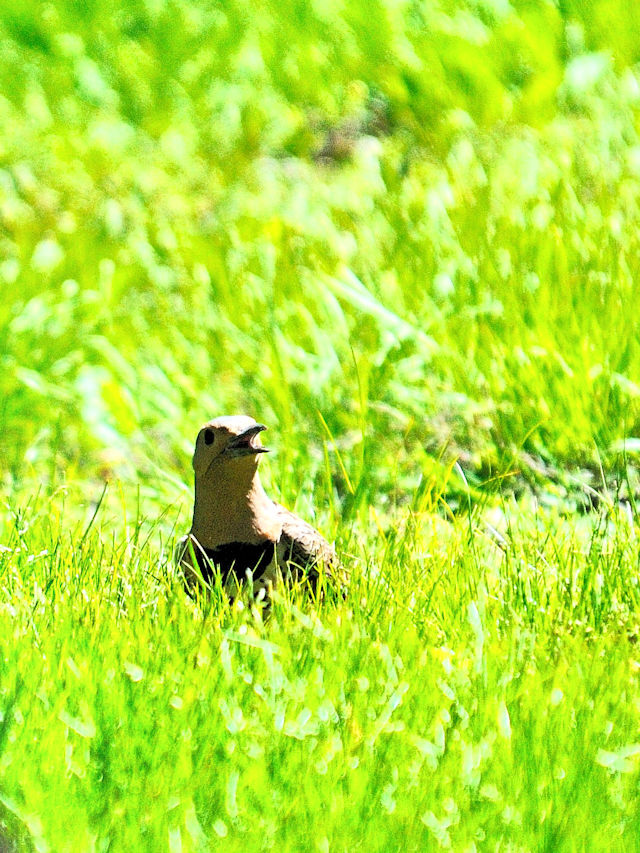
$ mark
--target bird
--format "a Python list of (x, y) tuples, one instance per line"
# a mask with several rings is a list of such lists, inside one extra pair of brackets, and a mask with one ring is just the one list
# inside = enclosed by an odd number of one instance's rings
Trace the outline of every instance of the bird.
[(201, 583), (214, 584), (217, 572), (223, 588), (232, 600), (242, 586), (248, 583), (257, 599), (269, 599), (270, 589), (280, 581), (306, 583), (315, 591), (322, 569), (330, 579), (338, 569), (335, 549), (313, 526), (269, 497), (263, 488), (258, 471), (260, 457), (270, 450), (262, 445), (259, 435), (268, 427), (245, 415), (216, 417), (203, 425), (197, 435), (192, 463), (195, 477), (195, 493), (192, 526), (176, 545), (176, 560), (183, 573), (187, 590), (192, 593)]

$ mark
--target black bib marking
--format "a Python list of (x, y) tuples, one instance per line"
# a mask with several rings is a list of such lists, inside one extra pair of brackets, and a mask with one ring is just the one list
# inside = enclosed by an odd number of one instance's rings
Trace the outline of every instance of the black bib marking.
[(240, 582), (245, 580), (247, 571), (252, 571), (254, 581), (260, 578), (274, 557), (275, 551), (275, 543), (268, 540), (262, 543), (254, 544), (236, 542), (228, 543), (213, 549), (209, 548), (194, 548), (199, 567), (206, 582), (211, 583), (213, 576), (212, 566), (220, 572), (223, 585), (227, 580), (232, 572)]

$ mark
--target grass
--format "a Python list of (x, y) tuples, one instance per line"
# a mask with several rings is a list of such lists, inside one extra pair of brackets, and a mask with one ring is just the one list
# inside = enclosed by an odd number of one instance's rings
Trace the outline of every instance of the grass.
[(353, 575), (348, 601), (314, 610), (301, 600), (279, 599), (266, 626), (246, 610), (187, 600), (149, 523), (132, 523), (125, 539), (110, 538), (104, 517), (85, 536), (68, 528), (59, 496), (35, 503), (4, 530), (2, 628), (2, 799), (5, 828), (30, 849), (199, 849), (208, 844), (240, 848), (331, 849), (478, 849), (499, 844), (520, 849), (633, 849), (637, 810), (637, 618), (639, 546), (627, 517), (612, 507), (594, 526), (543, 515), (527, 517), (515, 530), (509, 508), (489, 521), (442, 520), (430, 510), (408, 515), (397, 536), (378, 539), (371, 554), (350, 561)]
[[(0, 788), (0, 845), (10, 850), (424, 850), (636, 850), (638, 832), (638, 450), (640, 446), (640, 351), (635, 321), (638, 298), (638, 13), (623, 2), (487, 2), (303, 4), (87, 3), (19, 1), (0, 9)], [(199, 425), (214, 415), (244, 411), (267, 423), (274, 453), (262, 467), (269, 492), (333, 537), (351, 578), (347, 600), (316, 605), (283, 591), (266, 625), (249, 604), (231, 609), (217, 596), (190, 601), (171, 563), (173, 541), (189, 526), (192, 445)]]

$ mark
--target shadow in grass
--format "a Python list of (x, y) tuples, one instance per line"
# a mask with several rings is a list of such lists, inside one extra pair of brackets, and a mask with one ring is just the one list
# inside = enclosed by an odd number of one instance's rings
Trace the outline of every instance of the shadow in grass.
[(0, 853), (33, 853), (35, 850), (30, 834), (22, 822), (14, 815), (4, 805), (0, 804)]

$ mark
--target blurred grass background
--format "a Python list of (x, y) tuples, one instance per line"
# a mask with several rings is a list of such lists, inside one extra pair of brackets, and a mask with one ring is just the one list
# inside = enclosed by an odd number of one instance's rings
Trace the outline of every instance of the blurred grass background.
[[(525, 480), (562, 483), (565, 470), (597, 471), (599, 460), (614, 466), (623, 438), (639, 436), (637, 304), (640, 146), (638, 135), (640, 12), (623, 2), (266, 3), (110, 2), (38, 4), (19, 0), (0, 9), (0, 335), (0, 450), (5, 484), (112, 476), (140, 480), (143, 488), (168, 500), (188, 474), (188, 459), (197, 425), (216, 413), (247, 411), (270, 425), (279, 450), (277, 484), (288, 497), (304, 472), (310, 486), (323, 474), (322, 442), (333, 436), (360, 501), (394, 502), (444, 455), (457, 459), (475, 485), (517, 469)], [(331, 463), (339, 497), (349, 492), (340, 465)]]
[[(620, 0), (485, 0), (222, 3), (152, 0), (17, 1), (0, 5), (0, 846), (12, 850), (331, 850), (637, 850), (638, 846), (639, 552), (640, 345), (637, 330), (640, 215), (640, 7)], [(277, 594), (270, 622), (216, 600), (188, 601), (171, 564), (171, 540), (189, 524), (192, 440), (204, 419), (240, 411), (268, 423), (267, 441), (277, 452), (261, 464), (271, 492), (334, 536), (352, 580), (348, 598), (322, 607)]]

